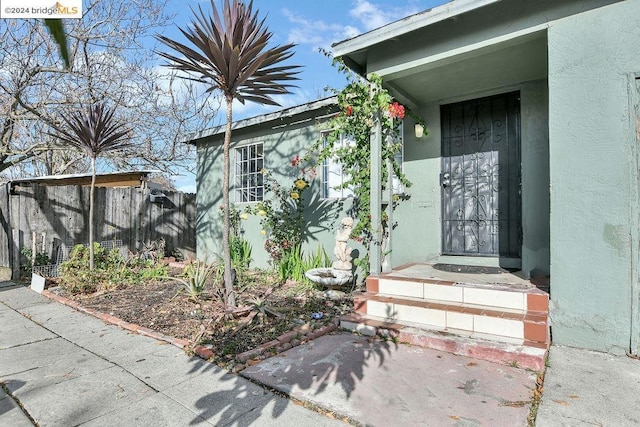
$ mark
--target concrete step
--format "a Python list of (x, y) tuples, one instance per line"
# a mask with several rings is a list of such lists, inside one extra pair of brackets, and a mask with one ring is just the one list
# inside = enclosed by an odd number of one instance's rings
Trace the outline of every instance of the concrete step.
[(376, 293), (366, 292), (354, 298), (355, 311), (360, 314), (390, 322), (409, 325), (427, 330), (447, 332), (474, 338), (520, 345), (533, 342), (548, 345), (549, 341), (548, 314), (542, 312), (526, 311), (492, 306), (433, 300), (392, 296)]
[(507, 284), (479, 284), (430, 279), (421, 279), (401, 277), (389, 275), (378, 277), (368, 277), (366, 281), (367, 292), (396, 297), (403, 297), (439, 301), (448, 304), (464, 304), (490, 307), (495, 310), (518, 310), (524, 312), (548, 313), (548, 304), (549, 298), (548, 294), (531, 285), (527, 287)]
[(486, 340), (463, 331), (451, 330), (442, 330), (438, 331), (425, 329), (423, 325), (413, 325), (407, 322), (400, 323), (387, 320), (383, 318), (356, 313), (344, 316), (340, 319), (340, 327), (366, 335), (374, 336), (378, 335), (395, 341), (424, 347), (510, 366), (534, 370), (540, 372), (544, 370), (546, 358), (548, 353), (548, 344), (537, 342), (525, 342), (518, 344)]

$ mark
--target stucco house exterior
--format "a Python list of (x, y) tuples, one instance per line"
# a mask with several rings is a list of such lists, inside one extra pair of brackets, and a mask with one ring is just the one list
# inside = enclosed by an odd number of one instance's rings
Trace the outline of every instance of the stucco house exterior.
[[(640, 91), (640, 0), (455, 0), (334, 45), (334, 54), (360, 75), (378, 74), (395, 98), (416, 112), (426, 124), (429, 135), (417, 138), (411, 119), (405, 119), (403, 141), (403, 171), (414, 185), (409, 191), (410, 198), (392, 213), (397, 226), (391, 234), (391, 254), (372, 256), (371, 293), (382, 293), (382, 288), (407, 288), (393, 272), (409, 265), (443, 263), (515, 268), (521, 279), (544, 278), (550, 281), (550, 296), (536, 289), (522, 295), (511, 292), (500, 310), (506, 320), (486, 322), (481, 313), (453, 309), (454, 304), (476, 305), (500, 295), (455, 288), (459, 283), (422, 280), (420, 297), (408, 292), (405, 297), (440, 301), (440, 305), (420, 306), (432, 326), (442, 320), (441, 328), (454, 330), (469, 320), (471, 338), (506, 335), (504, 342), (543, 347), (549, 343), (548, 326), (554, 343), (615, 353), (638, 353), (640, 345), (639, 167)], [(236, 149), (264, 141), (264, 168), (283, 168), (290, 158), (318, 139), (323, 117), (330, 113), (330, 99), (235, 123), (234, 142)], [(215, 239), (221, 182), (221, 129), (202, 132), (193, 139), (198, 148), (198, 256), (217, 250)], [(330, 252), (335, 221), (348, 208), (336, 198), (314, 209), (321, 217), (312, 244), (322, 243)], [(369, 298), (361, 314), (380, 313), (389, 300)], [(381, 217), (385, 195), (372, 193), (372, 217)], [(246, 236), (260, 233), (256, 218), (247, 220)], [(387, 319), (399, 319), (407, 311), (396, 305), (397, 313)], [(372, 146), (383, 143), (373, 128)], [(445, 301), (441, 294), (461, 296)], [(373, 169), (373, 181), (381, 179)], [(495, 330), (481, 329), (490, 323)]]
[[(292, 167), (291, 162), (294, 158), (304, 158), (312, 144), (322, 138), (322, 133), (326, 128), (325, 123), (336, 110), (336, 101), (334, 96), (279, 111), (233, 122), (231, 154), (232, 193), (230, 197), (231, 203), (241, 211), (272, 195), (263, 192), (264, 177), (260, 172), (264, 168), (282, 185), (291, 185), (296, 177), (295, 173), (298, 168)], [(224, 137), (224, 125), (200, 132), (189, 141), (197, 146), (198, 159), (197, 178), (197, 242), (199, 258), (212, 260), (215, 254), (221, 254), (222, 216), (219, 208), (222, 204), (222, 145)], [(333, 189), (335, 179), (340, 171), (333, 170), (332, 165), (317, 168), (317, 176), (310, 181), (311, 191), (306, 191), (303, 200), (306, 229), (302, 250), (308, 254), (317, 251), (319, 246), (331, 255), (335, 243), (334, 234), (351, 205), (352, 199), (344, 198)], [(252, 244), (252, 266), (268, 268), (270, 257), (264, 248), (265, 238), (261, 233), (260, 216), (249, 215), (241, 221), (242, 236)], [(313, 163), (301, 160), (300, 168), (309, 168)]]

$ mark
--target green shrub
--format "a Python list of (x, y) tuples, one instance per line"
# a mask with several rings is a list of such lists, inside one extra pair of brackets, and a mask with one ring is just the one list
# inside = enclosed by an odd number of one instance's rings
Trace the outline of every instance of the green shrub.
[(106, 250), (98, 243), (94, 243), (94, 270), (89, 269), (89, 248), (82, 245), (76, 245), (72, 250), (68, 260), (62, 263), (60, 267), (61, 279), (60, 287), (71, 293), (90, 293), (100, 289), (110, 290), (138, 284), (154, 279), (158, 279), (167, 275), (167, 269), (165, 265), (151, 260), (145, 260), (139, 257), (133, 257), (128, 260), (124, 260), (118, 249)]
[(231, 235), (230, 238), (230, 245), (231, 259), (232, 265), (235, 269), (240, 270), (244, 270), (248, 269), (252, 260), (251, 256), (252, 254), (252, 248), (251, 243), (244, 239), (244, 238)]
[(330, 260), (323, 248), (319, 245), (317, 251), (308, 256), (304, 256), (300, 247), (300, 245), (291, 250), (284, 252), (282, 257), (277, 266), (278, 273), (281, 281), (285, 281), (289, 279), (300, 282), (311, 283), (306, 277), (305, 272), (313, 268), (330, 267)]
[(21, 269), (27, 273), (32, 273), (32, 265), (39, 266), (47, 265), (52, 264), (52, 260), (50, 258), (47, 253), (41, 252), (36, 252), (35, 261), (33, 258), (32, 251), (33, 250), (27, 247), (23, 247), (20, 251), (23, 256), (27, 258), (27, 262), (21, 265)]

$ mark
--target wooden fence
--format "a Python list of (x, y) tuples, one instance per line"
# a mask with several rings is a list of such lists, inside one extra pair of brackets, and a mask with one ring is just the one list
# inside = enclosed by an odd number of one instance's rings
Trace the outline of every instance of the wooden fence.
[[(44, 252), (54, 260), (62, 243), (68, 247), (88, 242), (89, 193), (91, 188), (85, 186), (51, 186), (30, 184), (16, 186), (10, 189), (8, 185), (0, 187), (0, 266), (11, 268), (13, 278), (17, 278), (20, 272), (20, 265), (28, 260), (20, 252), (25, 247), (32, 248), (34, 232), (37, 252)], [(154, 197), (147, 188), (107, 188), (95, 188), (94, 231), (94, 241), (122, 240), (124, 248), (134, 253), (144, 249), (155, 241), (165, 240), (165, 255), (178, 254), (185, 258), (195, 257), (195, 221), (196, 215), (195, 194), (167, 191), (161, 191), (166, 197)]]

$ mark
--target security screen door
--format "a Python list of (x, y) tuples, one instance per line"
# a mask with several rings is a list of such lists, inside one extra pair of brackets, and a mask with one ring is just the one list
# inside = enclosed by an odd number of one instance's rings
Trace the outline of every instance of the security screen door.
[(504, 94), (441, 106), (442, 153), (440, 182), (442, 202), (442, 254), (450, 255), (520, 257), (521, 239), (521, 201), (520, 128), (520, 99), (519, 92)]

